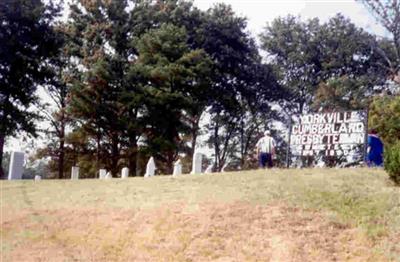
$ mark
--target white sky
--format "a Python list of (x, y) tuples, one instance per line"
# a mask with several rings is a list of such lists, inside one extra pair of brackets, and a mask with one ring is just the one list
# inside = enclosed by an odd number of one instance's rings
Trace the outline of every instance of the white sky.
[(377, 24), (374, 18), (369, 14), (367, 9), (360, 2), (353, 0), (225, 0), (221, 1), (211, 0), (195, 0), (194, 5), (204, 10), (219, 2), (223, 2), (231, 5), (233, 9), (237, 14), (248, 18), (248, 27), (255, 37), (260, 34), (267, 23), (280, 16), (284, 16), (291, 14), (296, 16), (300, 15), (303, 19), (318, 17), (321, 21), (325, 21), (336, 14), (341, 13), (345, 16), (350, 18), (355, 24), (371, 32), (381, 36), (385, 35), (385, 31), (381, 26)]
[[(233, 9), (238, 15), (248, 18), (248, 29), (256, 39), (267, 23), (280, 16), (285, 16), (289, 14), (302, 17), (304, 19), (318, 17), (321, 21), (325, 21), (336, 14), (341, 13), (352, 20), (356, 25), (365, 29), (370, 32), (380, 36), (386, 36), (387, 32), (375, 20), (368, 12), (366, 8), (359, 2), (354, 0), (218, 0), (194, 0), (194, 5), (203, 10), (210, 8), (216, 3), (222, 2), (231, 5)], [(6, 142), (5, 151), (16, 150), (27, 151), (43, 143), (42, 139), (29, 140), (29, 143), (16, 138), (11, 138)]]

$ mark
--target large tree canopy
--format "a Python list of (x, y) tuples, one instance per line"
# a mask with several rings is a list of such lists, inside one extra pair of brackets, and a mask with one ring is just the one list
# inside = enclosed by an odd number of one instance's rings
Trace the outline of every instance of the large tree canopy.
[(280, 77), (280, 83), (292, 92), (291, 105), (295, 107), (295, 112), (300, 113), (313, 109), (346, 108), (355, 108), (366, 107), (362, 100), (371, 95), (375, 85), (382, 85), (385, 81), (385, 70), (379, 66), (381, 58), (377, 50), (378, 42), (374, 36), (357, 27), (349, 20), (338, 14), (322, 25), (317, 18), (304, 22), (292, 16), (276, 19), (266, 27), (265, 32), (261, 35), (262, 47), (269, 55), (272, 64), (276, 67)]
[(378, 51), (381, 56), (383, 61), (380, 65), (386, 70), (388, 71), (388, 78), (392, 80), (400, 86), (400, 1), (396, 0), (360, 0), (365, 5), (381, 24), (391, 35), (391, 39), (385, 39), (385, 38), (381, 40), (382, 43)]
[[(58, 10), (55, 6), (50, 5), (46, 5), (40, 0), (1, 0), (0, 5), (0, 115), (0, 165), (1, 162), (5, 137), (14, 135), (21, 131), (31, 134), (35, 134), (35, 121), (37, 118), (37, 114), (33, 113), (30, 107), (39, 101), (35, 92), (38, 86), (43, 84), (52, 79), (52, 73), (48, 66), (48, 60), (52, 57), (56, 55), (59, 50), (59, 43), (53, 29), (51, 24)], [(3, 172), (0, 167), (0, 176), (3, 177)]]
[(180, 28), (170, 24), (164, 24), (158, 29), (151, 29), (138, 40), (137, 47), (139, 56), (137, 62), (132, 65), (131, 72), (135, 79), (142, 79), (141, 86), (144, 96), (142, 100), (143, 105), (143, 119), (146, 123), (145, 134), (145, 142), (150, 147), (152, 155), (157, 157), (167, 164), (167, 169), (171, 174), (173, 162), (179, 153), (186, 147), (182, 136), (191, 129), (184, 120), (183, 113), (193, 112), (193, 108), (197, 108), (199, 100), (206, 96), (210, 89), (209, 73), (212, 66), (212, 61), (204, 51), (200, 49), (190, 50), (187, 43), (187, 35), (184, 27)]
[[(212, 108), (211, 112), (233, 116), (233, 127), (239, 126), (239, 115), (243, 113), (243, 107), (251, 104), (268, 111), (267, 101), (281, 99), (281, 93), (270, 68), (262, 63), (256, 46), (246, 29), (246, 19), (237, 16), (228, 5), (218, 5), (207, 11), (199, 11), (191, 2), (170, 0), (166, 1), (94, 1), (75, 0), (71, 6), (70, 18), (64, 26), (67, 42), (64, 48), (69, 56), (68, 65), (71, 69), (68, 83), (71, 87), (67, 110), (73, 120), (74, 138), (84, 138), (86, 144), (76, 158), (77, 164), (81, 165), (87, 174), (93, 175), (101, 166), (116, 174), (123, 165), (128, 165), (133, 172), (143, 165), (142, 158), (154, 155), (162, 170), (169, 173), (173, 162), (179, 154), (192, 155), (196, 145), (200, 118), (207, 108)], [(77, 152), (70, 143), (69, 152)]]

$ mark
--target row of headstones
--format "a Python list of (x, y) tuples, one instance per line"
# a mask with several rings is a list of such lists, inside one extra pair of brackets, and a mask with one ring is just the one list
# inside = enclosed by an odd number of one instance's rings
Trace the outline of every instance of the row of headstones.
[[(195, 153), (193, 159), (192, 169), (191, 174), (202, 174), (201, 166), (202, 168), (202, 153)], [(154, 158), (151, 156), (146, 166), (146, 172), (144, 177), (150, 177), (155, 175), (156, 168)], [(177, 176), (182, 174), (182, 166), (180, 158), (174, 164), (173, 172), (172, 176)], [(112, 177), (111, 173), (106, 171), (105, 169), (99, 169), (99, 179), (111, 179)], [(79, 167), (72, 167), (71, 175), (71, 179), (79, 179)], [(127, 178), (129, 175), (129, 169), (126, 167), (124, 167), (121, 172), (121, 178)], [(205, 173), (212, 173), (213, 164), (210, 164), (205, 171)]]
[[(8, 177), (9, 180), (21, 179), (22, 178), (24, 159), (24, 153), (20, 152), (12, 152), (10, 161), (10, 165)], [(192, 169), (191, 174), (202, 174), (202, 159), (203, 155), (197, 151), (193, 157)], [(155, 158), (151, 157), (148, 162), (146, 166), (146, 170), (145, 177), (150, 177), (155, 175), (156, 168), (154, 159)], [(182, 167), (181, 160), (178, 160), (174, 163), (173, 176), (182, 175)], [(112, 179), (112, 174), (104, 169), (99, 169), (99, 179)], [(71, 179), (79, 179), (79, 167), (73, 166), (71, 170)], [(127, 178), (129, 175), (129, 169), (125, 166), (121, 171), (121, 178)], [(205, 171), (205, 173), (212, 173), (213, 164), (210, 164)], [(41, 180), (41, 176), (36, 175), (34, 180)], [(221, 170), (224, 171), (224, 168)]]

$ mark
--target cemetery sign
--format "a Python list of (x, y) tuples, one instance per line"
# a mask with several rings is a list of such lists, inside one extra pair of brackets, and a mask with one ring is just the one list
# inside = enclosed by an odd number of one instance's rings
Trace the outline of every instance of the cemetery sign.
[(292, 155), (297, 156), (339, 156), (353, 154), (362, 152), (365, 144), (367, 132), (367, 111), (350, 111), (348, 112), (342, 112), (320, 113), (302, 115), (294, 118), (290, 130), (290, 150)]

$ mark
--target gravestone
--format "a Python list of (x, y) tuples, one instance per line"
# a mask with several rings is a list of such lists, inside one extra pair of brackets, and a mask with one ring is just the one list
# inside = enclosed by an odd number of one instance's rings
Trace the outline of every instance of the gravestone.
[(37, 181), (41, 180), (41, 176), (39, 175), (35, 175), (34, 180)]
[(205, 173), (213, 173), (213, 166), (215, 165), (211, 164), (210, 164), (205, 171)]
[(79, 179), (79, 167), (73, 166), (71, 170), (71, 180), (75, 179)]
[(179, 159), (174, 163), (173, 176), (181, 175), (182, 173), (182, 169), (181, 160)]
[(108, 172), (105, 177), (105, 179), (112, 179), (112, 174), (109, 172)]
[(202, 154), (198, 152), (195, 152), (193, 156), (192, 165), (192, 169), (191, 174), (201, 174), (202, 172)]
[(100, 169), (99, 172), (99, 179), (105, 179), (107, 173), (106, 169)]
[(10, 162), (9, 169), (8, 180), (11, 180), (22, 179), (23, 168), (24, 164), (24, 153), (22, 152), (12, 152)]
[(121, 178), (123, 179), (128, 178), (129, 174), (129, 169), (130, 168), (124, 167), (121, 172)]
[(154, 176), (156, 167), (155, 164), (154, 159), (155, 158), (151, 157), (148, 162), (146, 166), (146, 172), (144, 176), (147, 177)]
[(229, 162), (227, 163), (225, 163), (222, 168), (221, 171), (222, 172), (227, 172), (225, 170), (229, 164)]

